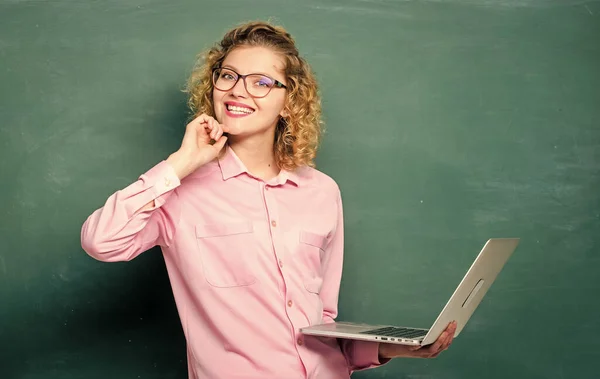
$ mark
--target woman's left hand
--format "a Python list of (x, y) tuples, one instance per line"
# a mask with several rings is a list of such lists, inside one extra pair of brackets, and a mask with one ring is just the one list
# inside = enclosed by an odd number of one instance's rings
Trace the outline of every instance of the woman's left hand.
[(426, 346), (413, 346), (385, 343), (380, 343), (379, 348), (379, 356), (383, 358), (396, 358), (401, 357), (424, 358), (436, 358), (440, 353), (448, 348), (452, 342), (456, 328), (456, 322), (451, 322), (434, 343)]

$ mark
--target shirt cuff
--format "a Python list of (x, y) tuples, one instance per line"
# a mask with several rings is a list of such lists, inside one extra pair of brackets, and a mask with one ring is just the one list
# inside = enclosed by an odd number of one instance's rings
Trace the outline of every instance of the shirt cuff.
[(144, 183), (143, 187), (150, 187), (152, 194), (152, 200), (154, 200), (155, 206), (151, 209), (155, 209), (163, 205), (171, 192), (181, 184), (179, 179), (175, 171), (171, 165), (165, 161), (162, 161), (140, 176), (139, 179)]
[(180, 185), (180, 181), (173, 167), (166, 161), (162, 161), (144, 174), (143, 174), (141, 178), (147, 178), (148, 182), (152, 183), (153, 182), (158, 195), (165, 193)]
[(145, 210), (146, 212), (151, 211), (160, 207), (166, 202), (173, 189), (177, 188), (181, 184), (172, 166), (164, 160), (140, 176), (138, 181), (122, 191), (121, 192), (123, 197), (129, 199), (127, 204), (128, 214), (131, 217), (141, 209), (147, 203), (154, 200), (154, 207)]

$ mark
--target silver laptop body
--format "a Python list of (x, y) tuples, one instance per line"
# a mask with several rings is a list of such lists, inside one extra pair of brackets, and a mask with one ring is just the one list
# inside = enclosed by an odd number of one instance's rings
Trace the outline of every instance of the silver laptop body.
[(385, 325), (374, 325), (346, 322), (337, 322), (310, 326), (299, 329), (303, 334), (310, 335), (372, 341), (418, 346), (432, 344), (452, 321), (457, 321), (455, 337), (460, 333), (505, 264), (516, 248), (519, 242), (519, 238), (494, 238), (487, 241), (445, 306), (433, 324), (429, 329), (404, 327)]

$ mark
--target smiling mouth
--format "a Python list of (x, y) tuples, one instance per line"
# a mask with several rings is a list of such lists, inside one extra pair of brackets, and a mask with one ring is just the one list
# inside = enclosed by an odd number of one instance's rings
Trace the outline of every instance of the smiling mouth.
[(247, 114), (251, 114), (255, 111), (253, 109), (244, 107), (237, 106), (226, 104), (226, 109), (233, 114), (240, 115)]

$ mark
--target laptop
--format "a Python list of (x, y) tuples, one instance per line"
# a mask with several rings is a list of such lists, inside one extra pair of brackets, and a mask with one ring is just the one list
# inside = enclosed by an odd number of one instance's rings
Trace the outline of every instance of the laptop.
[(424, 346), (434, 343), (452, 320), (457, 322), (455, 337), (460, 333), (505, 264), (516, 248), (519, 242), (520, 238), (494, 238), (487, 241), (458, 286), (433, 324), (429, 329), (421, 328), (404, 327), (389, 325), (374, 325), (346, 322), (337, 322), (314, 325), (299, 329), (304, 334), (309, 335), (350, 339), (382, 342), (416, 346)]

